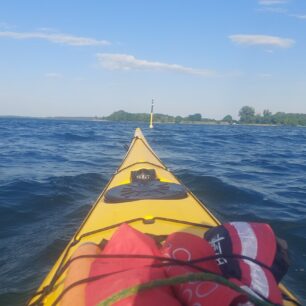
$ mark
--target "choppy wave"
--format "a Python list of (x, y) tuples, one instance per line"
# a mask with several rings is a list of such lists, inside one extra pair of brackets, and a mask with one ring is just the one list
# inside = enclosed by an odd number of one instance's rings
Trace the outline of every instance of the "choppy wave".
[[(0, 305), (23, 305), (28, 297), (33, 293), (76, 230), (125, 154), (125, 145), (130, 142), (136, 123), (120, 123), (81, 121), (12, 119), (0, 119), (0, 283)], [(286, 239), (290, 247), (292, 266), (285, 280), (289, 287), (305, 301), (306, 237), (306, 129), (283, 127), (157, 125), (152, 131), (143, 125), (144, 132), (152, 146), (168, 166), (187, 187), (204, 202), (207, 207), (223, 221), (244, 220), (266, 222), (270, 223), (278, 235)]]

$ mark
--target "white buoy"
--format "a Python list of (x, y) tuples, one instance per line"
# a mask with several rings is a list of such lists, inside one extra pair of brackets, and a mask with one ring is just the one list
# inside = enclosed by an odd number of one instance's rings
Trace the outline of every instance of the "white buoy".
[(153, 128), (153, 117), (154, 103), (154, 99), (152, 99), (151, 109), (150, 120), (150, 126), (148, 127)]

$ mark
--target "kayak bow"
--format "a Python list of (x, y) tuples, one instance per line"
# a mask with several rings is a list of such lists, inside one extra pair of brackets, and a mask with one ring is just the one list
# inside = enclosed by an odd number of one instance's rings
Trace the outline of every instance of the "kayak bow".
[[(174, 232), (187, 232), (202, 237), (207, 228), (220, 225), (219, 221), (165, 166), (149, 145), (139, 128), (137, 128), (133, 139), (123, 161), (101, 194), (85, 219), (41, 285), (28, 304), (32, 306), (37, 305), (56, 305), (64, 289), (64, 282), (67, 271), (67, 265), (76, 249), (85, 242), (92, 242), (98, 244), (104, 239), (110, 239), (118, 226), (124, 223), (128, 223), (134, 228), (144, 233), (155, 235), (168, 235)], [(296, 305), (296, 298), (281, 284), (281, 290), (291, 301), (284, 300), (284, 305)], [(151, 187), (144, 190), (138, 186), (145, 186), (141, 182), (155, 179), (154, 184), (146, 184)]]

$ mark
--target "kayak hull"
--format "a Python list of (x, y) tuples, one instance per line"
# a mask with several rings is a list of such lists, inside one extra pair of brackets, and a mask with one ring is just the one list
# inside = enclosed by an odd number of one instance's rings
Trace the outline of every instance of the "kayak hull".
[[(143, 135), (140, 129), (136, 129), (134, 137), (123, 161), (101, 194), (85, 219), (31, 300), (28, 305), (56, 305), (59, 297), (63, 291), (66, 272), (58, 273), (65, 265), (79, 246), (84, 243), (91, 242), (98, 244), (104, 239), (110, 239), (114, 232), (120, 224), (127, 223), (136, 229), (142, 232), (154, 235), (168, 235), (174, 232), (183, 231), (203, 237), (207, 227), (213, 227), (219, 225), (220, 221), (184, 186), (186, 193), (186, 197), (179, 199), (148, 199), (131, 201), (116, 203), (106, 203), (105, 198), (106, 193), (112, 188), (123, 185), (129, 184), (131, 180), (131, 172), (143, 169), (153, 169), (155, 172), (160, 182), (182, 184), (167, 168), (154, 152)], [(283, 285), (281, 288), (290, 298), (295, 300), (295, 298)], [(291, 302), (285, 301), (283, 305), (295, 305)]]

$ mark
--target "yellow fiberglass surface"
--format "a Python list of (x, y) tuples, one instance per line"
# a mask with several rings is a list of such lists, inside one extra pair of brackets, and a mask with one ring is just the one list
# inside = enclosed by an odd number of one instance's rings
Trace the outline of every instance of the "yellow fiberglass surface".
[[(28, 304), (29, 306), (40, 305), (60, 305), (59, 298), (63, 291), (66, 272), (65, 266), (77, 248), (82, 244), (88, 242), (99, 243), (104, 239), (109, 239), (120, 224), (125, 223), (130, 224), (134, 228), (145, 233), (156, 235), (167, 235), (179, 231), (189, 232), (202, 237), (208, 226), (218, 226), (220, 223), (206, 207), (186, 188), (187, 192), (187, 197), (179, 199), (147, 199), (130, 201), (113, 204), (106, 203), (105, 198), (106, 192), (114, 187), (130, 183), (131, 177), (131, 172), (143, 169), (154, 169), (158, 179), (163, 182), (182, 184), (167, 168), (154, 152), (146, 140), (139, 128), (137, 128), (129, 148), (121, 164), (101, 194), (78, 230), (72, 238), (69, 243)], [(281, 286), (282, 291), (294, 301), (295, 297), (283, 286)], [(284, 305), (295, 305), (295, 302), (284, 301)]]

